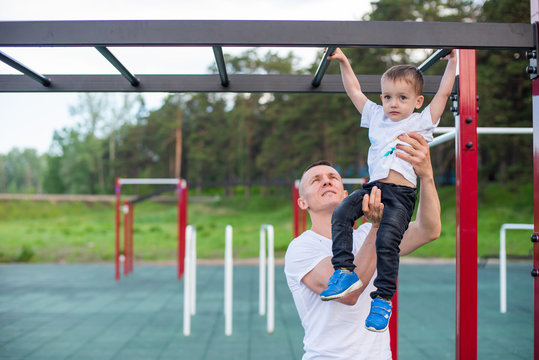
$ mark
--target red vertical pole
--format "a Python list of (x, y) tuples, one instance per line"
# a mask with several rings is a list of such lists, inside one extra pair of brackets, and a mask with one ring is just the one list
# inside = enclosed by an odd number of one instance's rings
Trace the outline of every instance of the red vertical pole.
[(305, 232), (306, 230), (307, 212), (308, 211), (302, 210), (300, 208), (301, 218), (301, 232)]
[[(533, 132), (533, 163), (534, 185), (534, 230), (535, 240), (539, 235), (539, 77), (532, 79), (532, 110)], [(533, 289), (534, 297), (534, 359), (539, 359), (539, 278), (536, 269), (539, 269), (539, 242), (533, 242), (533, 267), (532, 271), (534, 287)], [(531, 22), (535, 23), (539, 22), (539, 0), (531, 0), (530, 4), (531, 18)], [(539, 39), (537, 37), (539, 34), (536, 33), (534, 38)], [(535, 30), (539, 32), (539, 25)], [(539, 51), (536, 47), (535, 51)]]
[(478, 266), (477, 261), (477, 103), (476, 80), (476, 61), (475, 50), (459, 50), (459, 116), (456, 125), (457, 132), (456, 141), (456, 202), (457, 206), (456, 223), (457, 232), (456, 257), (456, 359), (477, 359), (477, 270)]
[(187, 224), (188, 198), (188, 186), (186, 180), (182, 179), (178, 179), (178, 280), (182, 277), (184, 272), (185, 244), (185, 232)]
[(397, 283), (397, 289), (393, 297), (392, 302), (392, 312), (389, 324), (390, 338), (390, 344), (392, 355), (393, 360), (398, 360), (398, 281)]
[(121, 188), (120, 179), (116, 177), (115, 186), (116, 203), (115, 206), (115, 264), (115, 279), (120, 280), (119, 250), (120, 244), (120, 212), (121, 192)]
[(125, 277), (128, 273), (129, 251), (129, 240), (130, 224), (129, 219), (130, 221), (129, 206), (127, 201), (125, 201), (124, 204), (123, 209), (122, 209), (124, 213), (124, 241), (123, 248), (124, 270), (124, 275)]
[(293, 185), (292, 188), (292, 197), (293, 219), (293, 232), (294, 238), (298, 237), (299, 235), (299, 212), (300, 210), (297, 202), (299, 198), (299, 180), (296, 180)]

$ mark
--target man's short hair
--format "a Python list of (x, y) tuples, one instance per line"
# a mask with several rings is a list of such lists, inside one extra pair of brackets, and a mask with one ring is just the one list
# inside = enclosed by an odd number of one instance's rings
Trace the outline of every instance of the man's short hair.
[(390, 68), (382, 75), (381, 82), (387, 79), (388, 80), (393, 81), (402, 80), (409, 84), (413, 86), (415, 90), (417, 95), (422, 95), (424, 82), (423, 75), (416, 67), (409, 65), (397, 65)]
[(323, 165), (327, 166), (334, 167), (332, 163), (326, 160), (319, 160), (315, 162), (306, 167), (302, 174), (302, 176), (309, 170), (314, 167)]

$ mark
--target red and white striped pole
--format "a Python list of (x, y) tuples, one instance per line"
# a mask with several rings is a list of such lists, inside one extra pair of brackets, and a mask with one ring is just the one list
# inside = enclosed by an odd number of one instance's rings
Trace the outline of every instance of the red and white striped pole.
[(456, 259), (456, 359), (465, 360), (477, 359), (477, 289), (478, 285), (477, 260), (477, 180), (478, 176), (477, 159), (477, 101), (476, 78), (476, 50), (459, 50), (459, 113), (455, 126), (457, 132), (456, 137), (456, 226), (457, 230)]

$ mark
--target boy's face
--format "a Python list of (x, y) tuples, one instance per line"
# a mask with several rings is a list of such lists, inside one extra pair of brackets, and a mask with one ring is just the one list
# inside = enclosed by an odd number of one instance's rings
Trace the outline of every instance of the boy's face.
[(414, 86), (403, 80), (398, 80), (394, 81), (386, 79), (382, 83), (382, 91), (381, 98), (385, 115), (393, 121), (399, 121), (404, 119), (413, 113), (415, 109), (419, 109), (423, 105), (424, 96), (416, 94)]

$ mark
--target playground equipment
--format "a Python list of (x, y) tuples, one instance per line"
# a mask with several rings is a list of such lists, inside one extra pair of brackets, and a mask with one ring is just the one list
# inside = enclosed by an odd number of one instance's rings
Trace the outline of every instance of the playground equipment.
[[(187, 191), (188, 189), (186, 180), (178, 179), (156, 178), (139, 179), (117, 178), (115, 187), (116, 199), (116, 221), (115, 225), (116, 229), (115, 250), (115, 279), (120, 281), (120, 256), (123, 255), (124, 263), (124, 276), (133, 271), (133, 242), (134, 204), (175, 188), (177, 189), (178, 227), (178, 248), (177, 252), (178, 266), (177, 275), (179, 280), (182, 276), (184, 271), (185, 234), (187, 221), (187, 204), (188, 200)], [(172, 185), (172, 188), (169, 187), (137, 198), (127, 202), (121, 208), (121, 189), (122, 185)], [(124, 211), (124, 253), (120, 254), (121, 211)]]
[(507, 256), (506, 251), (506, 230), (534, 230), (534, 224), (514, 224), (506, 223), (501, 226), (500, 231), (500, 243), (499, 260), (500, 282), (500, 313), (506, 313), (507, 309), (507, 267), (506, 260)]
[(183, 322), (183, 332), (184, 336), (189, 336), (191, 332), (191, 316), (196, 314), (196, 261), (197, 257), (196, 252), (196, 228), (191, 225), (186, 227), (185, 257), (184, 266), (185, 264), (184, 281), (184, 287)]
[[(537, 71), (539, 0), (531, 0), (531, 24), (513, 23), (368, 22), (358, 21), (225, 21), (219, 20), (177, 21), (0, 21), (0, 47), (42, 46), (95, 47), (122, 75), (41, 75), (0, 51), (0, 60), (26, 75), (0, 75), (0, 92), (211, 92), (296, 92), (343, 93), (344, 89), (339, 75), (324, 75), (325, 66), (320, 66), (312, 81), (312, 75), (228, 75), (225, 70), (221, 46), (329, 47), (337, 45), (343, 47), (387, 47), (435, 49), (450, 47), (459, 48), (459, 75), (455, 125), (456, 133), (457, 230), (456, 305), (456, 359), (477, 359), (477, 106), (475, 49), (525, 49), (530, 63), (526, 70), (532, 82), (533, 95), (534, 151), (534, 207), (539, 206), (539, 79)], [(109, 52), (103, 50), (110, 46), (213, 46), (219, 75), (133, 75)], [(539, 359), (539, 211), (535, 211), (533, 241), (534, 313), (534, 355)], [(380, 76), (365, 75), (359, 77), (364, 92), (376, 93), (380, 92)], [(436, 92), (441, 77), (425, 76), (424, 94)], [(116, 277), (119, 278), (119, 228), (116, 232)], [(181, 277), (182, 268), (181, 255), (178, 272)], [(397, 349), (393, 347), (393, 358), (397, 359)], [(119, 205), (118, 201), (116, 219), (119, 224)], [(178, 252), (183, 253), (184, 244), (180, 244)]]
[[(259, 315), (263, 316), (267, 314), (267, 333), (273, 333), (274, 329), (274, 321), (275, 275), (274, 242), (274, 229), (272, 225), (262, 225), (260, 229), (259, 271)], [(268, 239), (267, 244), (267, 258), (266, 255), (266, 234)], [(267, 303), (266, 300), (266, 282), (267, 284)], [(266, 263), (267, 265), (267, 276), (266, 273)]]
[[(274, 247), (274, 226), (263, 224), (260, 229), (259, 270), (259, 316), (267, 315), (267, 333), (274, 333), (274, 317), (275, 289), (274, 278), (275, 270)], [(184, 336), (189, 336), (191, 333), (191, 316), (196, 314), (196, 228), (190, 224), (186, 229), (186, 243), (184, 285), (183, 332)], [(224, 300), (225, 336), (232, 336), (233, 328), (233, 229), (231, 225), (227, 225), (225, 229), (224, 281)], [(267, 257), (266, 254), (266, 233), (268, 238), (267, 245)]]

